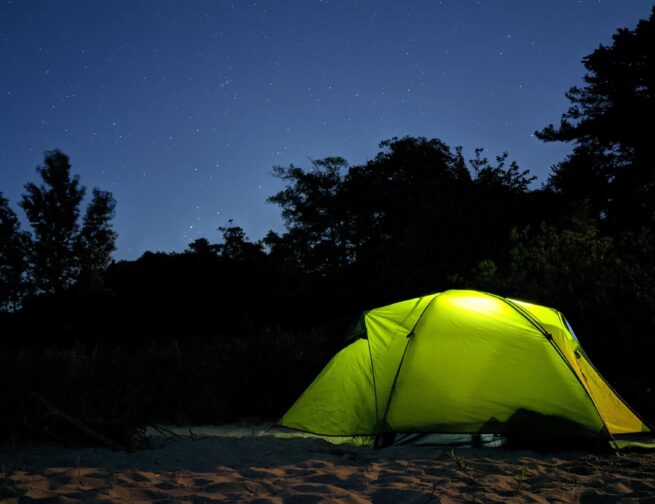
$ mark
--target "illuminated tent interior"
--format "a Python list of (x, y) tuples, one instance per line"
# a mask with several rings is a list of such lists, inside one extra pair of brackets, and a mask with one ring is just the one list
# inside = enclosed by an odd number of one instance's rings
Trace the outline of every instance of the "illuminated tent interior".
[(635, 445), (634, 441), (621, 441), (621, 436), (652, 432), (649, 428), (606, 382), (592, 365), (563, 315), (555, 309), (471, 290), (450, 290), (370, 310), (364, 314), (351, 343), (336, 354), (279, 422), (280, 426), (327, 436), (383, 436), (390, 433), (484, 434), (551, 436), (608, 440), (616, 448)]

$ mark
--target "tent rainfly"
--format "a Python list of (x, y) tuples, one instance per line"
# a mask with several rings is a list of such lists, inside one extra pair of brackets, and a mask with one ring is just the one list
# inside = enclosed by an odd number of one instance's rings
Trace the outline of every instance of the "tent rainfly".
[(351, 343), (336, 354), (279, 422), (281, 426), (327, 436), (378, 435), (388, 433), (483, 433), (605, 438), (619, 446), (616, 436), (624, 434), (651, 433), (650, 429), (604, 380), (589, 360), (564, 316), (555, 309), (472, 290), (450, 290), (370, 310), (364, 314)]

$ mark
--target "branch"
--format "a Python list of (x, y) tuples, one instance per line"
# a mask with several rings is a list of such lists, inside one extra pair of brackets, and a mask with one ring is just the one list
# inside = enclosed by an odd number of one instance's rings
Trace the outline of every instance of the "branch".
[(66, 421), (87, 437), (94, 440), (102, 445), (118, 451), (127, 451), (126, 448), (116, 443), (106, 436), (105, 435), (94, 430), (82, 422), (72, 417), (53, 405), (44, 398), (35, 392), (31, 392), (30, 395), (40, 403), (52, 414)]

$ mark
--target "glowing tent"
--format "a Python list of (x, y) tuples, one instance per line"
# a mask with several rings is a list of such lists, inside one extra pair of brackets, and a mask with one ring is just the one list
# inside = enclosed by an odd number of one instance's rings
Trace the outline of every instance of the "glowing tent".
[(563, 315), (555, 309), (476, 291), (451, 290), (374, 309), (364, 314), (359, 332), (350, 344), (338, 352), (279, 422), (282, 426), (323, 435), (370, 435), (388, 433), (482, 433), (552, 435), (613, 438), (619, 434), (650, 432), (649, 428), (610, 387), (592, 365)]

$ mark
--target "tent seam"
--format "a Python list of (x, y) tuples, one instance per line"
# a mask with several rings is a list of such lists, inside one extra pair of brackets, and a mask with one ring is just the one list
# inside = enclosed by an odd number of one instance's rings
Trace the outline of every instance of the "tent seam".
[[(584, 385), (573, 368), (564, 355), (561, 350), (555, 342), (551, 334), (547, 332), (536, 317), (531, 317), (523, 313), (521, 309), (512, 302), (506, 298), (501, 296), (497, 296), (486, 292), (478, 291), (503, 301), (507, 304), (539, 330), (544, 335), (556, 352), (564, 362), (569, 370), (573, 375), (591, 402), (607, 433), (610, 441), (614, 445), (614, 449), (618, 450), (618, 445), (613, 435), (609, 429), (605, 420), (596, 402), (591, 394)], [(531, 318), (535, 318), (534, 322)]]
[(375, 376), (375, 371), (370, 342), (370, 340), (367, 336), (367, 343), (369, 354), (373, 384), (374, 395), (375, 401), (375, 413), (376, 425), (379, 417), (378, 398), (377, 391), (377, 386)]
[(587, 363), (592, 369), (601, 379), (608, 388), (623, 404), (642, 424), (652, 432), (654, 431), (654, 427), (648, 422), (628, 404), (603, 376), (594, 365), (592, 361), (588, 357), (586, 353), (582, 347), (577, 350), (580, 351), (582, 355), (585, 359)]
[[(655, 431), (655, 427), (644, 419), (640, 414), (633, 409), (604, 377), (589, 358), (577, 339), (576, 340), (578, 344), (578, 348), (576, 350), (582, 354), (588, 364), (608, 388), (617, 398), (651, 433)], [(558, 310), (555, 310), (558, 314), (561, 321), (566, 329), (572, 331), (565, 318), (563, 313)]]
[(426, 305), (417, 319), (409, 333), (406, 335), (407, 341), (394, 378), (389, 394), (383, 417), (379, 423), (378, 430), (380, 424), (384, 425), (388, 414), (398, 378), (403, 365), (407, 350), (411, 341), (410, 337), (413, 335), (415, 330), (428, 308), (439, 295), (435, 294)]

